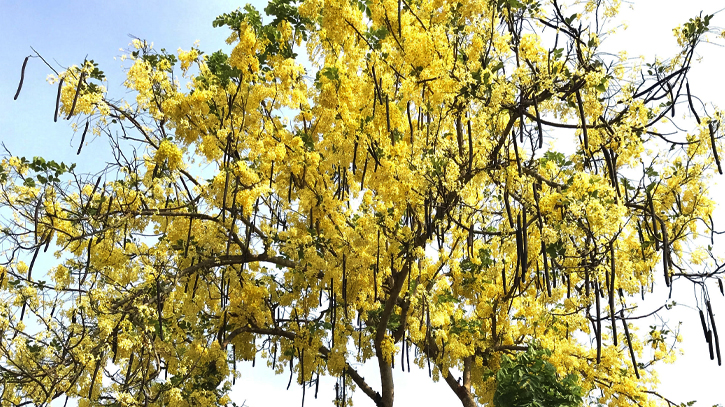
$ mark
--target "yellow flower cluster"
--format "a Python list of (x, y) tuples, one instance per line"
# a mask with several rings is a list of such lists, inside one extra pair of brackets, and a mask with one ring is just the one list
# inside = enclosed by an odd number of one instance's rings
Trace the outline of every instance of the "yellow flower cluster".
[(168, 167), (172, 171), (183, 167), (183, 159), (181, 150), (177, 145), (166, 139), (164, 139), (159, 145), (154, 158), (157, 165), (163, 164), (165, 162), (167, 163)]

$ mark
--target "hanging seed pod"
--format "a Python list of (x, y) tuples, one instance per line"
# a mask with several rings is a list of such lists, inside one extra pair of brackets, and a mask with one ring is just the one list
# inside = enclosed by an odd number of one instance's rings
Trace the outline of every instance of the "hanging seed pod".
[(700, 309), (698, 309), (701, 323), (703, 329), (703, 333), (707, 342), (709, 342), (708, 335), (708, 330), (706, 322), (703, 311)]
[(293, 358), (291, 355), (289, 365), (290, 374), (288, 384), (286, 389), (289, 390), (289, 388), (290, 388), (293, 376)]
[(273, 364), (272, 369), (275, 370), (276, 368), (276, 362), (277, 350), (277, 346), (276, 341), (273, 346)]
[(356, 172), (357, 151), (358, 149), (358, 142), (357, 137), (354, 143), (353, 151), (352, 168), (352, 172), (354, 176)]
[(406, 333), (404, 330), (401, 344), (401, 359), (400, 361), (401, 371), (405, 372), (404, 362), (405, 350), (404, 346), (405, 346)]
[(718, 169), (719, 174), (722, 175), (723, 173), (715, 141), (715, 133), (716, 131), (713, 122), (709, 122), (708, 125), (710, 135), (711, 145), (713, 153), (714, 158)]
[[(520, 158), (518, 148), (515, 131), (511, 131), (513, 146), (517, 167), (519, 177), (521, 177), (522, 173), (521, 159)], [(523, 129), (522, 129), (518, 132), (521, 134), (522, 141), (523, 143)], [(519, 115), (519, 121), (521, 124), (522, 120), (521, 117)]]
[(716, 352), (718, 361), (718, 365), (721, 365), (722, 360), (721, 355), (719, 344), (719, 338), (714, 318), (710, 302), (708, 299), (706, 302), (706, 306), (710, 319)]
[(521, 218), (520, 213), (517, 217), (517, 231), (516, 235), (517, 245), (517, 272), (520, 266), (520, 275), (521, 283), (525, 284), (525, 271), (526, 273), (525, 264), (525, 260), (524, 245), (523, 238), (524, 240)]
[(319, 371), (318, 371), (316, 380), (315, 381), (315, 399), (319, 398), (318, 397), (319, 385)]
[(345, 407), (346, 405), (346, 375), (345, 370), (343, 370), (342, 377), (341, 382), (342, 380), (342, 406)]
[(17, 99), (22, 88), (22, 87), (24, 80), (25, 70), (27, 63), (29, 59), (29, 56), (26, 56), (22, 65), (21, 70), (21, 76), (16, 93), (14, 97), (14, 100), (18, 100)]
[(331, 316), (331, 348), (334, 348), (335, 344), (335, 336), (336, 314), (336, 296), (334, 292), (334, 282), (331, 278), (330, 285), (330, 292), (329, 296), (330, 300)]
[(64, 81), (63, 77), (59, 82), (56, 100), (55, 110), (54, 117), (54, 122), (57, 122), (58, 113), (61, 94), (63, 82), (65, 82)]
[(300, 350), (302, 351), (298, 351), (299, 355), (300, 363), (300, 371), (302, 391), (302, 407), (304, 407), (304, 403), (306, 394), (306, 390), (304, 368), (304, 349)]
[(541, 148), (543, 147), (543, 132), (541, 120), (540, 115), (538, 108), (538, 105), (537, 98), (534, 98), (534, 108), (536, 117), (536, 121), (538, 132), (538, 147)]
[(503, 293), (505, 297), (507, 294), (507, 290), (506, 273), (505, 271), (506, 265), (504, 261), (502, 267), (501, 271), (502, 283)]
[(526, 209), (522, 207), (522, 247), (523, 251), (522, 266), (522, 282), (525, 282), (525, 276), (528, 272), (528, 235), (527, 231), (528, 227)]
[(632, 363), (637, 379), (640, 379), (640, 375), (638, 370), (638, 366), (636, 361), (635, 354), (632, 344), (631, 340), (631, 336), (629, 330), (627, 322), (624, 315), (624, 308), (620, 309), (620, 314), (623, 324), (626, 338)]
[(89, 121), (87, 121), (84, 128), (77, 152), (77, 155), (79, 155), (83, 146), (83, 145), (87, 131), (89, 127)]
[(598, 282), (595, 282), (595, 288), (596, 310), (596, 329), (597, 351), (597, 364), (601, 363), (602, 336), (601, 327), (600, 297), (599, 292), (600, 288)]
[(616, 328), (615, 315), (614, 292), (615, 288), (615, 261), (613, 244), (610, 244), (611, 274), (610, 279), (609, 294), (609, 303), (611, 322), (613, 342), (616, 347), (618, 344), (617, 332)]
[(692, 97), (690, 92), (689, 81), (687, 81), (686, 84), (686, 88), (688, 99), (689, 106), (691, 111), (695, 117), (698, 124), (702, 123), (701, 122), (700, 118), (695, 109), (693, 104)]
[(405, 349), (407, 364), (407, 370), (409, 374), (410, 372), (410, 356), (409, 352), (410, 348), (410, 342), (406, 343)]
[(343, 254), (342, 267), (342, 272), (343, 276), (342, 277), (343, 281), (342, 282), (342, 292), (344, 309), (345, 317), (346, 319), (348, 316), (348, 311), (347, 307), (348, 303), (347, 298), (347, 287), (346, 264), (346, 256), (347, 255)]
[(68, 115), (65, 120), (69, 120), (71, 116), (72, 118), (77, 101), (85, 75), (85, 71), (82, 71), (79, 78), (78, 83), (73, 101)]
[(587, 127), (586, 118), (582, 99), (580, 91), (577, 89), (575, 93), (577, 103), (579, 110), (581, 123), (582, 133), (584, 140), (584, 146), (585, 154), (588, 155), (589, 153), (589, 147)]
[(135, 353), (132, 351), (130, 356), (129, 359), (128, 366), (124, 381), (124, 385), (123, 387), (124, 391), (128, 388), (128, 384), (130, 377), (134, 360)]
[(363, 190), (365, 189), (364, 186), (365, 177), (368, 163), (368, 156), (366, 151), (366, 156), (365, 160), (362, 174), (361, 178), (361, 182), (360, 189)]
[[(235, 384), (236, 374), (237, 370), (236, 361), (236, 349), (235, 345), (232, 345), (232, 353), (233, 365), (233, 369), (234, 373), (232, 377), (233, 385)], [(166, 370), (168, 373), (168, 368)]]
[(432, 372), (430, 362), (430, 347), (431, 335), (430, 314), (429, 307), (425, 305), (426, 311), (426, 355), (429, 378), (432, 378)]
[[(255, 350), (255, 353), (253, 357), (252, 363), (252, 367), (254, 368), (256, 364), (256, 354), (257, 350), (256, 345), (256, 337), (253, 337), (253, 346)], [(226, 317), (226, 314), (225, 315)]]
[(510, 206), (509, 202), (509, 198), (508, 191), (504, 189), (504, 202), (507, 215), (509, 222), (511, 228), (514, 228), (514, 223)]

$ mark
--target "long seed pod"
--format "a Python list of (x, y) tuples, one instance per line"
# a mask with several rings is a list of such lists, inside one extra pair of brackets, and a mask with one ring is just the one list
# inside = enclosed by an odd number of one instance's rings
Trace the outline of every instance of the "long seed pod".
[(79, 78), (78, 83), (73, 101), (68, 115), (65, 120), (69, 120), (72, 115), (73, 115), (74, 111), (80, 91), (84, 79), (85, 73), (85, 71), (82, 71)]
[(615, 317), (614, 294), (615, 284), (615, 261), (613, 244), (610, 244), (610, 249), (611, 271), (609, 291), (609, 303), (611, 322), (613, 341), (614, 345), (617, 346), (618, 342), (616, 326)]
[(413, 153), (414, 137), (414, 128), (412, 123), (412, 119), (410, 109), (411, 101), (408, 101), (406, 105), (406, 110), (410, 131), (410, 142), (411, 154)]
[(27, 63), (29, 59), (29, 56), (26, 56), (22, 65), (21, 70), (21, 75), (20, 79), (16, 93), (13, 100), (17, 100), (18, 97), (22, 87), (24, 80), (25, 70)]
[[(510, 132), (512, 133), (513, 147), (515, 155), (517, 167), (519, 177), (521, 177), (522, 173), (522, 169), (520, 156), (519, 155), (515, 132), (514, 131)], [(521, 136), (523, 139), (523, 132), (521, 129), (520, 134), (521, 132)], [(519, 118), (520, 122), (522, 119), (520, 116)]]
[(409, 374), (410, 372), (410, 355), (409, 353), (410, 349), (410, 345), (411, 344), (407, 343), (405, 345), (406, 358), (407, 362), (407, 368)]
[(128, 386), (132, 369), (132, 367), (134, 360), (135, 353), (132, 350), (130, 357), (129, 356), (128, 366), (124, 381), (124, 387), (123, 385), (124, 392), (128, 387)]
[(424, 305), (426, 309), (426, 339), (425, 337), (426, 343), (426, 355), (429, 378), (432, 377), (432, 372), (430, 362), (430, 345), (431, 335), (430, 314), (429, 307)]
[(31, 275), (36, 260), (41, 248), (42, 248), (42, 243), (38, 244), (35, 251), (30, 264), (28, 268), (27, 279), (28, 281), (32, 281)]
[(652, 234), (655, 238), (655, 244), (656, 250), (659, 250), (660, 238), (657, 229), (657, 222), (653, 204), (653, 199), (649, 191), (650, 190), (645, 189), (646, 193), (647, 200), (645, 204), (649, 206), (650, 214), (652, 218)]
[(101, 365), (101, 359), (103, 358), (103, 354), (96, 362), (94, 370), (90, 384), (89, 389), (88, 399), (93, 401), (93, 397), (94, 383), (95, 383), (98, 371)]
[(331, 277), (330, 286), (330, 297), (331, 319), (331, 348), (335, 348), (335, 336), (336, 314), (336, 296), (334, 292), (334, 281)]
[(687, 90), (688, 101), (690, 109), (695, 117), (698, 124), (702, 123), (701, 122), (700, 118), (695, 109), (692, 100), (692, 98), (689, 85), (689, 81), (687, 82), (686, 83), (686, 92)]
[(596, 329), (597, 351), (597, 364), (601, 363), (602, 336), (601, 327), (601, 319), (600, 300), (599, 289), (600, 291), (599, 283), (595, 281), (595, 288), (596, 310)]
[(291, 385), (293, 374), (293, 357), (290, 357), (289, 367), (290, 371), (290, 375), (287, 387), (286, 389), (289, 390), (289, 389)]
[(77, 155), (79, 155), (83, 146), (85, 139), (86, 134), (89, 127), (89, 121), (87, 121), (84, 128), (77, 152)]
[(708, 330), (706, 321), (704, 315), (703, 311), (700, 309), (698, 309), (701, 323), (703, 329), (703, 333), (707, 342), (709, 342), (708, 335)]
[(54, 122), (57, 122), (57, 120), (59, 108), (60, 99), (61, 95), (62, 87), (64, 80), (62, 77), (59, 82), (56, 100), (55, 110), (54, 117)]
[(404, 361), (405, 351), (405, 347), (406, 333), (407, 332), (403, 331), (403, 335), (401, 343), (401, 359), (400, 361), (401, 371), (405, 372)]
[(717, 356), (718, 361), (718, 365), (721, 365), (722, 360), (721, 355), (719, 344), (719, 338), (714, 318), (710, 302), (708, 299), (706, 302), (706, 306), (710, 319), (714, 338), (715, 348)]
[(632, 363), (637, 379), (640, 379), (640, 375), (639, 373), (634, 351), (631, 340), (631, 336), (629, 330), (627, 322), (624, 315), (624, 308), (620, 309), (620, 314), (623, 324), (626, 338)]
[(347, 255), (343, 254), (342, 267), (342, 292), (344, 307), (345, 318), (347, 318), (347, 312), (348, 314), (347, 307), (348, 303), (347, 298), (347, 284), (346, 261), (346, 256)]
[(366, 156), (364, 164), (363, 171), (361, 179), (361, 184), (360, 189), (363, 190), (364, 190), (364, 184), (367, 167), (368, 161), (368, 156), (366, 151)]
[(304, 403), (306, 394), (305, 375), (304, 366), (304, 347), (303, 349), (298, 351), (300, 360), (300, 371), (302, 391), (302, 407), (304, 407)]
[(713, 154), (718, 170), (719, 174), (722, 176), (723, 172), (718, 154), (717, 149), (715, 137), (715, 128), (712, 122), (711, 121), (708, 125), (708, 126)]
[(517, 215), (517, 256), (518, 264), (520, 267), (521, 277), (520, 277), (522, 285), (526, 283), (525, 276), (526, 271), (525, 262), (524, 241), (524, 236), (522, 224), (521, 219), (521, 215)]
[(373, 268), (374, 290), (374, 298), (376, 301), (378, 297), (377, 290), (378, 292), (377, 285), (377, 276), (379, 267), (380, 253), (380, 230), (378, 230), (377, 235), (377, 247), (376, 262), (374, 270)]
[[(232, 376), (232, 383), (234, 386), (235, 382), (237, 369), (236, 364), (236, 349), (235, 345), (232, 345), (232, 351), (233, 369), (234, 373)], [(167, 371), (168, 373), (168, 368)]]
[(525, 208), (522, 208), (522, 247), (523, 251), (522, 268), (522, 282), (525, 282), (525, 276), (528, 271), (528, 229), (527, 214)]
[(272, 368), (273, 370), (276, 369), (276, 363), (277, 349), (277, 345), (276, 342), (273, 346), (273, 364)]
[(571, 292), (571, 279), (569, 275), (568, 275), (564, 277), (566, 277), (567, 289), (567, 298), (570, 298)]
[(316, 400), (318, 396), (319, 386), (319, 371), (318, 371), (316, 380), (315, 381), (315, 398)]
[[(196, 292), (200, 274), (198, 273), (196, 273), (196, 275), (194, 285), (192, 291), (192, 300), (194, 300)], [(192, 260), (192, 264), (193, 266), (193, 262)]]
[(534, 97), (534, 108), (536, 117), (536, 121), (538, 132), (538, 147), (541, 148), (543, 147), (543, 132), (540, 115), (538, 108), (538, 103), (536, 99), (536, 97)]
[(505, 261), (502, 266), (501, 273), (502, 280), (503, 292), (504, 296), (508, 295), (507, 294), (507, 287), (506, 276), (506, 272), (505, 270), (506, 266)]
[(582, 130), (583, 137), (584, 143), (585, 155), (589, 156), (588, 155), (589, 148), (587, 127), (585, 114), (584, 110), (583, 103), (580, 91), (577, 89), (575, 93), (579, 110)]
[(345, 370), (343, 370), (342, 377), (342, 406), (345, 407), (346, 405), (346, 375)]
[[(663, 258), (662, 260), (664, 271), (665, 282), (667, 287), (670, 287), (670, 291), (672, 290), (671, 283), (672, 285), (671, 278), (669, 272), (672, 261), (670, 255), (670, 248), (667, 233), (665, 226), (664, 221), (660, 219), (660, 222), (662, 241)], [(655, 216), (655, 223), (657, 219)]]
[(473, 146), (472, 133), (471, 126), (470, 113), (468, 114), (469, 118), (467, 121), (467, 125), (468, 145), (469, 143), (468, 150), (468, 169), (469, 173), (472, 169), (473, 161)]

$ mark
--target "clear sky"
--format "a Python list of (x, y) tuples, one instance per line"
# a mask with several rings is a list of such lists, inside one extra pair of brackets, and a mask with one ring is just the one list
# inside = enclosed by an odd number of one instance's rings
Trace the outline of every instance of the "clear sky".
[[(13, 101), (24, 57), (32, 53), (31, 45), (56, 67), (81, 63), (86, 56), (96, 61), (107, 75), (112, 97), (123, 97), (125, 92), (120, 86), (124, 78), (121, 60), (114, 60), (130, 42), (129, 34), (154, 42), (156, 48), (189, 49), (196, 40), (200, 40), (200, 48), (208, 53), (227, 47), (224, 41), (229, 31), (212, 28), (211, 23), (216, 16), (247, 3), (221, 0), (133, 1), (128, 0), (106, 1), (67, 1), (0, 0), (0, 38), (4, 38), (0, 77), (0, 140), (15, 156), (39, 156), (69, 163), (79, 161), (75, 154), (78, 144), (67, 121), (52, 122), (56, 87), (46, 84), (45, 77), (52, 72), (37, 58), (29, 60), (22, 92), (17, 101)], [(671, 29), (702, 11), (712, 13), (725, 6), (722, 0), (645, 0), (623, 5), (621, 20), (630, 26), (602, 44), (603, 48), (616, 52), (625, 48), (630, 56), (644, 55), (649, 61), (656, 56), (664, 58), (677, 52)], [(677, 402), (697, 400), (700, 407), (725, 402), (723, 387), (725, 369), (709, 359), (696, 310), (679, 305), (673, 311), (663, 315), (674, 326), (681, 320), (685, 353), (675, 365), (661, 369), (661, 392)], [(233, 400), (240, 405), (246, 400), (246, 406), (299, 405), (302, 391), (294, 384), (285, 392), (288, 376), (275, 376), (261, 362), (253, 370), (250, 364), (237, 364), (243, 374), (233, 391)], [(725, 105), (725, 48), (703, 43), (699, 50), (703, 63), (696, 63), (689, 77), (693, 93), (720, 106)], [(432, 383), (425, 372), (402, 373), (396, 369), (396, 399), (399, 405), (461, 405), (443, 382)], [(96, 140), (87, 147), (78, 164), (79, 168), (92, 171), (102, 166), (103, 154), (108, 151), (105, 140)], [(334, 381), (321, 382), (319, 400), (313, 400), (314, 390), (308, 391), (305, 406), (330, 406), (334, 394)], [(725, 302), (713, 285), (710, 290), (717, 320), (725, 332)], [(694, 305), (691, 285), (681, 281), (673, 296), (679, 303)], [(354, 400), (356, 406), (374, 406), (371, 401), (359, 392)], [(361, 372), (375, 386), (376, 370), (363, 367)], [(725, 11), (714, 17), (712, 25), (725, 27)], [(725, 217), (721, 206), (715, 218), (723, 227)], [(725, 202), (721, 187), (714, 188), (716, 199)], [(261, 11), (265, 1), (251, 2)], [(715, 253), (723, 257), (722, 244)], [(660, 289), (663, 299), (668, 293)]]

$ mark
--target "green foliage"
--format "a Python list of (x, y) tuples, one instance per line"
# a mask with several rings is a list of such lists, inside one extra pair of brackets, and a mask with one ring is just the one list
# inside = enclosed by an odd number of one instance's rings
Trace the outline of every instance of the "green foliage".
[(221, 50), (218, 50), (210, 55), (207, 61), (207, 63), (209, 70), (220, 83), (225, 86), (229, 83), (231, 79), (239, 77), (241, 74), (240, 70), (231, 66), (228, 61), (230, 57)]
[(300, 35), (303, 40), (307, 40), (307, 27), (313, 23), (309, 19), (301, 17), (295, 0), (271, 0), (264, 10), (267, 16), (272, 17), (272, 21), (268, 24), (263, 23), (261, 15), (254, 7), (249, 4), (240, 9), (218, 16), (213, 23), (214, 27), (228, 26), (233, 31), (240, 35), (241, 24), (245, 22), (253, 29), (258, 37), (266, 38), (269, 42), (264, 52), (258, 54), (257, 57), (263, 70), (269, 57), (273, 55), (280, 55), (286, 58), (296, 58), (297, 54), (292, 49), (293, 44), (282, 41), (281, 34), (278, 29), (279, 22), (285, 21), (290, 24), (295, 32)]
[(699, 37), (705, 33), (709, 30), (709, 24), (711, 19), (714, 15), (706, 15), (705, 17), (699, 16), (694, 18), (690, 18), (687, 23), (685, 23), (681, 31), (685, 38), (687, 38), (689, 42), (694, 44), (698, 41)]
[(584, 393), (581, 387), (577, 384), (578, 380), (576, 375), (570, 374), (562, 379), (558, 375), (555, 367), (545, 359), (551, 355), (551, 351), (542, 348), (536, 344), (531, 344), (527, 350), (518, 354), (514, 359), (506, 355), (502, 356), (501, 366), (496, 374), (497, 386), (493, 401), (496, 407), (576, 407), (581, 406)]
[[(76, 164), (72, 164), (69, 166), (62, 162), (57, 164), (54, 160), (48, 161), (41, 157), (33, 157), (32, 161), (29, 161), (26, 157), (20, 158), (20, 163), (26, 166), (31, 170), (37, 173), (35, 178), (42, 184), (46, 184), (56, 182), (60, 182), (60, 176), (67, 172), (72, 172), (75, 168)], [(36, 184), (34, 178), (29, 176), (24, 179), (24, 186), (34, 187)], [(5, 180), (7, 176), (3, 171), (3, 169), (0, 165), (0, 180)]]
[(555, 163), (560, 169), (568, 168), (572, 166), (572, 161), (566, 159), (566, 156), (562, 153), (554, 151), (548, 151), (544, 153), (543, 157), (539, 159), (540, 164), (542, 167), (546, 165), (546, 163), (550, 161)]

